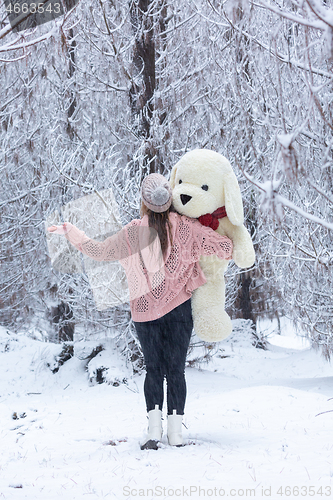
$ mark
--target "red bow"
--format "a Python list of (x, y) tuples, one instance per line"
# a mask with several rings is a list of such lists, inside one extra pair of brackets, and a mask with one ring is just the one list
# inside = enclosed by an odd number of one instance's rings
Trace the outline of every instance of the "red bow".
[(219, 221), (218, 219), (228, 216), (224, 205), (223, 207), (221, 207), (216, 210), (211, 214), (208, 213), (201, 216), (198, 219), (202, 225), (210, 227), (215, 230), (217, 229), (219, 225)]

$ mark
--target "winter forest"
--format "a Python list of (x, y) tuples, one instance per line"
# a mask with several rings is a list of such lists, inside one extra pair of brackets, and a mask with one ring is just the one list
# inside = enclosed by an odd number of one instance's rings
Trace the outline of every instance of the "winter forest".
[[(265, 336), (257, 327), (259, 321), (275, 321), (280, 334), (282, 319), (288, 318), (296, 330), (306, 335), (324, 370), (328, 370), (333, 348), (333, 9), (330, 0), (80, 0), (73, 6), (65, 2), (63, 16), (30, 29), (16, 32), (9, 24), (5, 4), (1, 6), (0, 48), (1, 103), (0, 108), (0, 325), (14, 335), (19, 332), (28, 338), (57, 345), (62, 356), (69, 355), (73, 336), (88, 343), (93, 339), (113, 339), (118, 355), (136, 374), (143, 370), (142, 357), (127, 303), (101, 311), (96, 309), (89, 281), (84, 273), (62, 273), (52, 268), (46, 242), (45, 221), (54, 212), (75, 199), (112, 187), (118, 205), (122, 225), (139, 216), (141, 180), (149, 173), (158, 172), (169, 178), (171, 169), (184, 153), (195, 148), (208, 148), (223, 154), (231, 162), (242, 192), (246, 227), (252, 235), (257, 260), (252, 268), (243, 271), (230, 262), (226, 275), (226, 309), (232, 320), (244, 324), (256, 351), (267, 348)], [(199, 355), (193, 358), (193, 365), (203, 367), (216, 348), (201, 342)]]
[(303, 326), (313, 342), (329, 357), (332, 350), (332, 160), (332, 116), (333, 14), (329, 4), (311, 1), (303, 2), (175, 2), (146, 0), (134, 2), (81, 2), (63, 18), (14, 35), (3, 17), (1, 36), (1, 79), (2, 93), (1, 116), (1, 290), (0, 323), (14, 330), (30, 326), (51, 335), (49, 303), (64, 302), (73, 311), (75, 322), (90, 330), (111, 328), (116, 321), (121, 329), (129, 325), (126, 310), (96, 315), (84, 276), (61, 275), (52, 271), (47, 253), (44, 222), (48, 214), (73, 199), (112, 186), (119, 206), (123, 223), (138, 215), (140, 181), (146, 173), (155, 171), (166, 175), (184, 152), (198, 147), (214, 149), (230, 159), (241, 186), (247, 226), (253, 237), (257, 258), (254, 268), (240, 273), (230, 267), (226, 296), (232, 316), (256, 321), (258, 317), (272, 318), (285, 314)]

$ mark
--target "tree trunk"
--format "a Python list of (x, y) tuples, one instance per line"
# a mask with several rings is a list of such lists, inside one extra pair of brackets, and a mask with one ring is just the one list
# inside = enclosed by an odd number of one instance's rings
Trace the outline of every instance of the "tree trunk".
[[(253, 310), (251, 294), (251, 288), (253, 284), (253, 269), (240, 274), (239, 283), (240, 284), (237, 301), (240, 312), (240, 316), (244, 319), (250, 319), (253, 323), (254, 332), (256, 329), (256, 316)], [(249, 53), (250, 53), (249, 40), (236, 33), (236, 62), (242, 70), (239, 73), (239, 79), (238, 92), (240, 99), (242, 92), (242, 78), (246, 85), (252, 86), (252, 82)], [(251, 107), (247, 106), (244, 110), (246, 113), (246, 122), (244, 125), (246, 130), (245, 135), (241, 139), (240, 143), (242, 147), (240, 156), (244, 158), (248, 155), (249, 146), (254, 137), (254, 125), (252, 119)], [(248, 227), (250, 224), (250, 233), (252, 237), (255, 231), (256, 217), (256, 208), (253, 196), (250, 200), (251, 205), (248, 211)], [(236, 23), (242, 23), (244, 19), (244, 12), (239, 5), (234, 13)]]
[(154, 22), (152, 12), (147, 13), (152, 4), (151, 0), (136, 0), (131, 2), (130, 13), (132, 28), (135, 35), (135, 41), (133, 51), (133, 75), (132, 84), (129, 93), (130, 103), (135, 130), (136, 134), (145, 141), (144, 156), (144, 168), (143, 177), (149, 173), (155, 172), (159, 170), (155, 157), (156, 156), (152, 142), (151, 131), (151, 125), (154, 109), (154, 104), (153, 99), (156, 86), (155, 59)]
[[(68, 52), (69, 64), (67, 76), (70, 80), (73, 76), (75, 71), (75, 55), (76, 41), (75, 41), (72, 27), (69, 31), (68, 44)], [(72, 140), (74, 136), (74, 129), (71, 120), (75, 112), (77, 105), (76, 95), (74, 89), (73, 91), (73, 85), (70, 90), (70, 104), (67, 113), (68, 121), (67, 132)]]
[(253, 314), (251, 298), (250, 290), (252, 281), (251, 271), (246, 271), (240, 275), (240, 283), (239, 300), (239, 304), (241, 312), (242, 319), (250, 319), (255, 325), (255, 319)]

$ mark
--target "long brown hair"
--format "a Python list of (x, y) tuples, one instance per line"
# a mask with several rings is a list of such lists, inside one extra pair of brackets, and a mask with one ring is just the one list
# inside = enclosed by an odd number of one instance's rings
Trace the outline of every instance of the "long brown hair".
[[(168, 246), (168, 242), (172, 247), (173, 241), (172, 242), (171, 224), (169, 218), (169, 213), (176, 211), (171, 204), (169, 209), (164, 212), (159, 213), (151, 211), (142, 201), (141, 206), (140, 214), (142, 218), (143, 215), (148, 215), (148, 223), (149, 227), (153, 227), (157, 231), (159, 238), (161, 246), (163, 257), (166, 253)], [(168, 233), (169, 235), (169, 242), (168, 240)]]

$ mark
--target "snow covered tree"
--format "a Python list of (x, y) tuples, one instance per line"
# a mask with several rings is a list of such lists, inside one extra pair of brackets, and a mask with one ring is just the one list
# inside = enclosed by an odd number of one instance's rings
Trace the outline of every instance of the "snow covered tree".
[(328, 358), (332, 350), (332, 305), (330, 290), (332, 286), (332, 110), (332, 6), (310, 0), (305, 2), (264, 2), (248, 5), (246, 20), (239, 21), (231, 16), (227, 8), (223, 12), (231, 27), (247, 40), (252, 78), (247, 83), (243, 72), (236, 65), (235, 82), (242, 80), (243, 85), (238, 95), (243, 104), (239, 112), (246, 125), (246, 130), (255, 130), (247, 140), (248, 157), (238, 157), (238, 162), (245, 178), (257, 187), (263, 214), (266, 218), (259, 231), (260, 245), (258, 269), (261, 275), (257, 278), (266, 297), (268, 288), (262, 277), (266, 272), (278, 291), (277, 306), (305, 328), (315, 345), (322, 347), (324, 353)]
[(46, 328), (44, 314), (53, 304), (53, 299), (70, 304), (79, 332), (113, 334), (115, 328), (125, 331), (131, 340), (128, 306), (101, 313), (96, 312), (86, 276), (58, 275), (51, 270), (46, 250), (43, 222), (49, 214), (71, 200), (111, 186), (121, 210), (122, 224), (138, 216), (140, 183), (145, 174), (156, 170), (167, 175), (174, 164), (187, 150), (200, 147), (217, 150), (230, 159), (241, 185), (248, 229), (252, 232), (257, 253), (256, 268), (241, 274), (231, 264), (228, 271), (227, 306), (232, 315), (252, 318), (287, 313), (294, 319), (300, 318), (316, 344), (322, 345), (328, 356), (332, 345), (331, 329), (333, 313), (330, 296), (332, 260), (332, 45), (331, 7), (311, 0), (301, 3), (284, 1), (277, 4), (268, 1), (256, 3), (207, 0), (197, 2), (161, 0), (109, 1), (90, 0), (76, 6), (71, 16), (53, 31), (45, 26), (33, 33), (45, 33), (42, 43), (29, 45), (29, 55), (22, 47), (10, 52), (12, 62), (3, 64), (0, 78), (3, 90), (0, 139), (1, 147), (1, 219), (0, 322), (18, 327), (30, 321), (41, 329)]

